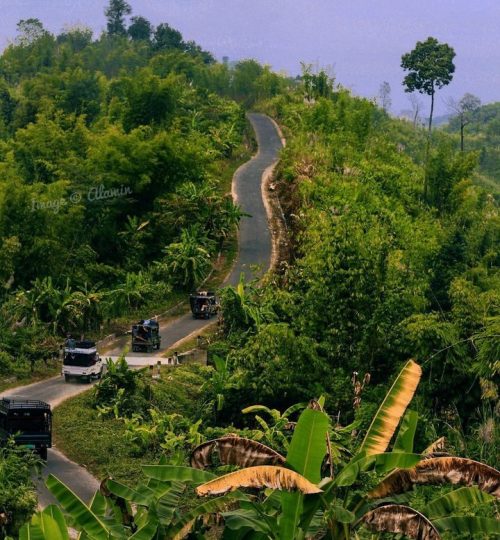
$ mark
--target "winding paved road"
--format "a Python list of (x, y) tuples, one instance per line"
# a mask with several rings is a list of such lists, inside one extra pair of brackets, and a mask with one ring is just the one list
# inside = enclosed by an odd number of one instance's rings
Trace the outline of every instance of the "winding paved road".
[[(269, 267), (271, 254), (271, 238), (261, 189), (263, 176), (267, 169), (277, 162), (282, 143), (274, 123), (265, 115), (254, 113), (247, 115), (256, 134), (258, 145), (258, 152), (253, 158), (238, 169), (233, 177), (233, 194), (244, 212), (250, 215), (241, 219), (239, 234), (239, 252), (231, 273), (225, 280), (225, 284), (236, 285), (243, 271), (246, 280), (262, 276)], [(98, 486), (98, 481), (83, 468), (68, 459), (54, 448), (49, 451), (48, 463), (43, 472), (44, 479), (49, 473), (55, 474), (84, 500), (89, 501)], [(65, 383), (63, 377), (56, 377), (51, 379), (5, 392), (1, 396), (16, 396), (46, 401), (54, 408), (64, 400), (83, 392), (89, 388), (89, 384), (77, 383)], [(186, 314), (161, 327), (162, 346), (156, 357), (185, 337), (204, 328), (210, 322), (192, 318), (191, 314)], [(127, 353), (127, 360), (130, 365), (147, 365), (154, 356), (145, 357), (139, 353)], [(54, 502), (42, 481), (38, 481), (39, 503), (43, 507)], [(105, 354), (113, 356), (119, 355), (129, 344), (130, 336), (124, 336), (116, 341), (113, 349)]]

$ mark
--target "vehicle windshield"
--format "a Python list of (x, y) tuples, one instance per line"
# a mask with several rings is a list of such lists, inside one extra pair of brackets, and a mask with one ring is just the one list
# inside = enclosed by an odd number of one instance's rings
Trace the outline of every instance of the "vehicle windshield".
[(34, 433), (42, 433), (50, 431), (50, 415), (47, 411), (37, 410), (14, 410), (9, 412), (6, 425), (7, 431), (12, 434), (20, 432), (21, 434)]
[(97, 360), (97, 354), (95, 353), (90, 354), (76, 353), (69, 352), (65, 354), (65, 355), (63, 364), (67, 366), (89, 367), (95, 364)]

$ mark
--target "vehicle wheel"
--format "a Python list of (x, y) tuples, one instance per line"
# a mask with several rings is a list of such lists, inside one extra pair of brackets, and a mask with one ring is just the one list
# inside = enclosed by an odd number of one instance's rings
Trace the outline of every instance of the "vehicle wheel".
[(36, 450), (42, 460), (47, 461), (48, 453), (48, 449), (46, 448), (40, 448)]
[(101, 369), (97, 375), (96, 374), (96, 379), (99, 380), (102, 378), (103, 372), (103, 368), (101, 368)]
[(66, 374), (64, 375), (65, 381), (65, 382), (69, 382), (70, 380), (70, 376)]

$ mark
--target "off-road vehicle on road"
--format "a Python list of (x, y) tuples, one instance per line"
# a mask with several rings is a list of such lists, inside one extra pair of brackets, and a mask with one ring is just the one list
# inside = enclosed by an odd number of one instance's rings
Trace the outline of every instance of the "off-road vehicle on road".
[(69, 338), (65, 342), (62, 374), (68, 382), (72, 377), (85, 380), (89, 382), (93, 379), (97, 379), (101, 378), (104, 369), (102, 361), (97, 351), (95, 342), (87, 340), (79, 341)]
[(51, 428), (52, 424), (52, 415), (50, 405), (42, 401), (19, 398), (2, 398), (0, 401), (0, 444), (5, 443), (10, 437), (14, 438), (16, 444), (32, 448), (45, 460), (47, 459), (47, 449), (52, 446)]
[(219, 311), (219, 305), (218, 300), (214, 292), (206, 291), (198, 291), (190, 295), (190, 304), (192, 313), (194, 318), (203, 318), (208, 319)]
[(159, 325), (157, 321), (153, 319), (149, 319), (147, 320), (142, 320), (138, 323), (132, 326), (132, 351), (137, 352), (144, 350), (149, 353), (155, 349), (160, 350), (161, 337), (159, 334)]

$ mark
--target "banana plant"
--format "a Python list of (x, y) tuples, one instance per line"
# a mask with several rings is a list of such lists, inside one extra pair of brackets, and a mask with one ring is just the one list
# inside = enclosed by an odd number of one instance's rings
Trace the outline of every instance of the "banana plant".
[[(318, 488), (318, 492), (294, 489), (285, 481), (267, 495), (263, 501), (241, 502), (239, 508), (223, 513), (225, 524), (224, 538), (285, 540), (311, 538), (347, 540), (355, 536), (358, 528), (365, 527), (375, 532), (392, 532), (424, 540), (440, 539), (443, 532), (474, 534), (500, 534), (500, 524), (492, 519), (455, 515), (457, 511), (477, 504), (490, 503), (500, 496), (500, 473), (491, 467), (468, 460), (455, 461), (460, 458), (429, 458), (413, 452), (413, 441), (416, 429), (417, 415), (412, 411), (405, 412), (415, 393), (421, 374), (421, 368), (410, 360), (404, 367), (389, 391), (375, 416), (359, 450), (345, 466), (337, 470), (334, 478), (321, 478), (322, 465), (326, 454), (326, 437), (329, 419), (322, 411), (306, 409), (299, 418), (287, 455), (284, 469), (294, 470)], [(248, 477), (257, 473), (259, 468), (250, 466), (236, 473), (232, 473), (198, 487), (195, 491), (200, 495), (221, 493), (250, 485), (255, 488), (260, 482), (263, 489), (279, 481), (281, 466), (268, 471), (277, 477), (250, 481)], [(467, 485), (431, 501), (422, 513), (404, 504), (400, 494), (417, 484), (446, 483)], [(383, 475), (390, 473), (374, 490), (363, 490), (366, 473)], [(249, 457), (224, 448), (225, 464), (233, 456), (233, 465), (251, 464)], [(238, 438), (224, 438), (225, 445), (242, 446)], [(249, 446), (249, 454), (262, 460), (263, 452)], [(402, 422), (392, 450), (387, 451), (402, 418)], [(267, 452), (268, 459), (274, 458)]]
[[(201, 539), (210, 515), (222, 516), (224, 520), (223, 540), (298, 540), (311, 539), (350, 540), (362, 526), (374, 532), (396, 533), (420, 540), (439, 540), (442, 533), (477, 535), (500, 535), (500, 523), (496, 520), (459, 513), (478, 504), (489, 504), (500, 498), (500, 472), (489, 466), (470, 460), (448, 456), (428, 456), (412, 452), (416, 424), (415, 412), (404, 413), (415, 392), (422, 371), (415, 362), (409, 361), (404, 367), (378, 410), (359, 450), (343, 467), (337, 467), (333, 477), (322, 478), (330, 420), (322, 408), (310, 407), (303, 411), (297, 423), (286, 457), (259, 443), (232, 436), (205, 443), (193, 451), (192, 464), (199, 468), (160, 464), (142, 467), (146, 480), (133, 488), (109, 479), (88, 507), (63, 484), (50, 475), (47, 486), (67, 515), (66, 523), (80, 531), (80, 540), (95, 540), (131, 538), (137, 540), (182, 539), (194, 531)], [(63, 521), (59, 512), (52, 508), (36, 515), (21, 531), (21, 540), (65, 540)], [(435, 498), (419, 511), (409, 506), (404, 494), (418, 484), (440, 484), (444, 483), (464, 486)], [(204, 468), (210, 466), (212, 452), (217, 452), (221, 464), (243, 467), (220, 477)], [(189, 485), (202, 501), (185, 512), (181, 503)], [(373, 489), (366, 489), (367, 480), (375, 480), (377, 475), (387, 475)], [(391, 452), (389, 447), (400, 421), (401, 425)], [(243, 493), (245, 488), (261, 491), (257, 496)]]

